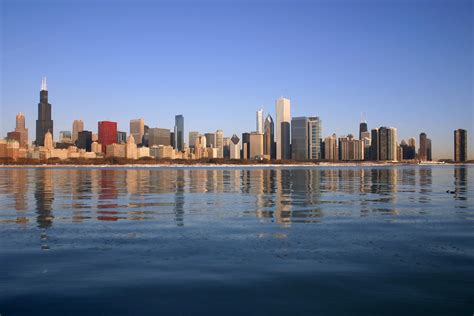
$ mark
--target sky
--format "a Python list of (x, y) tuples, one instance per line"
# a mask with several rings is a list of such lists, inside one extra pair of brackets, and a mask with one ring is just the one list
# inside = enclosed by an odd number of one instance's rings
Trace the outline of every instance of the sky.
[(16, 112), (25, 113), (30, 140), (34, 139), (41, 78), (46, 75), (53, 115), (55, 140), (61, 130), (71, 130), (73, 119), (83, 119), (86, 129), (96, 131), (99, 120), (117, 121), (120, 129), (129, 132), (129, 119), (143, 117), (149, 127), (173, 128), (175, 114), (184, 114), (186, 139), (189, 131), (211, 132), (221, 128), (227, 136), (255, 130), (255, 112), (261, 108), (275, 119), (275, 100), (281, 96), (291, 99), (291, 116), (320, 116), (323, 137), (336, 133), (339, 137), (350, 133), (357, 135), (362, 113), (370, 128), (388, 126), (397, 127), (399, 141), (425, 132), (432, 140), (434, 159), (453, 157), (453, 131), (458, 128), (468, 129), (469, 158), (474, 159), (473, 37), (474, 6), (471, 0), (325, 1), (154, 1), (0, 0), (1, 69), (0, 74), (0, 137), (14, 129)]

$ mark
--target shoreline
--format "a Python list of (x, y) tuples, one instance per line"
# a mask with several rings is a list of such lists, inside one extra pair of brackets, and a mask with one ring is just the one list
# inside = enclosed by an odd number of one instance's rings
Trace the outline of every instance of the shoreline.
[(34, 169), (38, 168), (51, 169), (182, 169), (205, 168), (217, 168), (240, 169), (253, 168), (251, 169), (288, 168), (296, 168), (300, 167), (307, 168), (344, 167), (386, 167), (409, 166), (445, 166), (468, 165), (474, 165), (471, 163), (440, 163), (436, 162), (430, 163), (406, 163), (390, 162), (384, 163), (358, 162), (356, 163), (301, 163), (279, 164), (264, 164), (260, 163), (256, 164), (222, 164), (212, 163), (190, 164), (105, 164), (20, 164), (0, 164), (0, 169)]

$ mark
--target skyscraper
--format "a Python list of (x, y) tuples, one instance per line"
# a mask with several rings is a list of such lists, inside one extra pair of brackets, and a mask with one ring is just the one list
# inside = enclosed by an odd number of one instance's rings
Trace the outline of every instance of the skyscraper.
[(454, 131), (454, 161), (459, 162), (463, 162), (467, 161), (467, 130), (463, 129), (458, 129)]
[(148, 139), (149, 147), (162, 145), (165, 146), (170, 146), (170, 131), (169, 129), (159, 128), (150, 128), (148, 132), (149, 134)]
[(250, 141), (249, 158), (251, 159), (255, 159), (262, 158), (263, 154), (263, 134), (257, 132), (254, 132), (250, 133)]
[(41, 84), (40, 99), (40, 103), (38, 103), (38, 118), (36, 121), (36, 139), (35, 144), (38, 146), (44, 146), (44, 140), (46, 132), (50, 131), (53, 136), (53, 122), (51, 112), (51, 105), (48, 101), (48, 93), (47, 86), (46, 77), (44, 77)]
[(83, 130), (78, 133), (78, 138), (76, 142), (77, 147), (81, 149), (85, 149), (88, 153), (89, 152), (91, 151), (92, 139), (92, 132)]
[(378, 129), (379, 133), (379, 160), (386, 161), (384, 160), (389, 160), (388, 157), (388, 148), (389, 150), (388, 141), (388, 132), (389, 134), (387, 127), (381, 127)]
[[(142, 138), (141, 148), (142, 147), (149, 147), (148, 139), (149, 137), (149, 126), (145, 124), (144, 127), (144, 134)], [(140, 149), (139, 150), (140, 152)]]
[(199, 136), (200, 135), (198, 131), (190, 131), (189, 134), (189, 147), (194, 147), (195, 143), (195, 141)]
[(250, 133), (245, 132), (245, 133), (242, 134), (241, 153), (241, 158), (244, 159), (250, 159)]
[(264, 126), (263, 109), (261, 109), (256, 112), (256, 131), (261, 134), (265, 133), (264, 132), (263, 130)]
[(353, 135), (347, 135), (349, 136), (339, 138), (340, 160), (345, 161), (359, 161), (364, 160), (364, 140), (358, 140), (354, 139)]
[(419, 136), (419, 146), (418, 159), (421, 161), (427, 161), (428, 157), (428, 141), (426, 133), (422, 132)]
[(428, 138), (427, 141), (427, 161), (432, 161), (432, 143), (430, 138)]
[(364, 141), (364, 160), (370, 160), (371, 158), (371, 132), (368, 131), (360, 133), (360, 140)]
[(78, 133), (84, 130), (84, 124), (82, 120), (75, 120), (73, 121), (72, 134), (72, 142), (75, 143), (78, 139)]
[(105, 121), (99, 121), (98, 124), (98, 140), (102, 147), (102, 151), (105, 155), (107, 151), (107, 146), (113, 144), (117, 142), (117, 122)]
[(207, 147), (211, 148), (215, 148), (216, 146), (216, 134), (214, 133), (205, 133), (206, 143)]
[(397, 161), (398, 152), (397, 139), (397, 129), (392, 127), (381, 127), (377, 129), (372, 129), (371, 150), (371, 160), (380, 160)]
[(309, 148), (308, 152), (309, 154), (308, 159), (322, 159), (321, 148), (321, 120), (317, 117), (308, 117), (308, 128), (309, 138), (308, 142)]
[(414, 138), (410, 138), (409, 140), (408, 138), (408, 145), (403, 139), (400, 143), (400, 147), (402, 148), (402, 159), (405, 160), (411, 160), (415, 159), (416, 153), (415, 145), (416, 141)]
[(15, 132), (21, 133), (20, 134), (20, 146), (23, 147), (28, 145), (28, 130), (26, 127), (25, 118), (24, 114), (20, 112), (16, 116), (16, 123)]
[(368, 127), (366, 122), (364, 121), (362, 121), (359, 126), (359, 140), (362, 140), (363, 138), (363, 134), (361, 133), (368, 132)]
[(269, 113), (266, 118), (264, 124), (264, 155), (269, 159), (275, 159), (276, 157), (276, 149), (274, 137), (274, 123), (272, 118)]
[(402, 158), (405, 160), (412, 160), (416, 158), (416, 139), (413, 137), (412, 137), (408, 139), (408, 143), (407, 143), (403, 141), (400, 144), (400, 145), (402, 149)]
[(221, 130), (217, 130), (215, 134), (216, 146), (215, 146), (218, 150), (218, 158), (223, 158), (224, 148), (223, 137), (224, 139), (224, 132)]
[(237, 135), (234, 134), (231, 139), (230, 142), (230, 159), (238, 159), (242, 158), (240, 156), (240, 140)]
[(138, 118), (140, 119), (134, 119), (130, 120), (130, 135), (133, 136), (136, 145), (142, 144), (143, 137), (145, 132), (144, 119), (142, 118)]
[(392, 161), (396, 161), (398, 160), (397, 139), (397, 129), (393, 127), (390, 127), (386, 129), (388, 130), (387, 137), (387, 142), (388, 150), (387, 148), (388, 156), (388, 160)]
[(379, 129), (377, 128), (371, 130), (371, 138), (370, 157), (371, 155), (370, 159), (375, 161), (379, 160)]
[(276, 100), (276, 159), (291, 159), (290, 134), (290, 124), (291, 120), (290, 105), (290, 100), (282, 97)]
[(175, 148), (179, 151), (183, 151), (184, 149), (184, 119), (183, 115), (176, 115), (175, 118), (174, 136), (175, 138)]
[(325, 160), (336, 161), (339, 159), (337, 138), (336, 134), (334, 134), (331, 136), (326, 137), (324, 141), (325, 146), (325, 154), (324, 158)]
[(308, 129), (309, 125), (309, 121), (307, 117), (294, 117), (291, 121), (291, 143), (292, 159), (299, 160), (307, 160), (309, 156), (308, 150), (309, 148)]

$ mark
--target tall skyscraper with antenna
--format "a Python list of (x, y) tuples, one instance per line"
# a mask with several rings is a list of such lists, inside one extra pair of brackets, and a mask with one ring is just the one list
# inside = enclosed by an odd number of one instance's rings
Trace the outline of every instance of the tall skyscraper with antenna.
[(51, 118), (51, 104), (48, 103), (48, 94), (46, 76), (42, 80), (41, 84), (40, 99), (40, 103), (38, 103), (38, 118), (36, 121), (36, 139), (35, 144), (38, 146), (44, 146), (45, 134), (49, 131), (53, 136), (53, 121)]
[(362, 140), (363, 138), (363, 133), (368, 132), (368, 128), (367, 123), (363, 118), (363, 113), (361, 113), (361, 121), (359, 127), (359, 140)]

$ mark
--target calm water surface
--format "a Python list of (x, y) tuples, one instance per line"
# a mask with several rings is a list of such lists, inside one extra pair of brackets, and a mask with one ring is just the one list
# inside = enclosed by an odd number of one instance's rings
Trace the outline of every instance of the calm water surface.
[(27, 314), (68, 315), (108, 314), (113, 315), (171, 314), (330, 315), (473, 315), (474, 309), (474, 166), (405, 166), (372, 168), (368, 167), (264, 169), (186, 168), (178, 169), (0, 169), (0, 312), (2, 316)]

